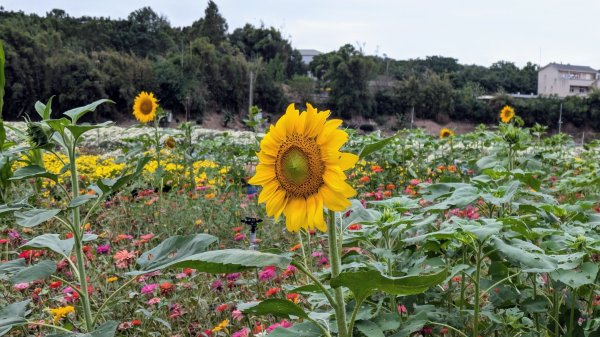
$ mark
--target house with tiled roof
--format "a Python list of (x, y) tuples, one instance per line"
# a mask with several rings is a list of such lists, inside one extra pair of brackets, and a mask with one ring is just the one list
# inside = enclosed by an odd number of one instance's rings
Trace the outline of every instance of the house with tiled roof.
[(577, 95), (587, 95), (592, 88), (600, 88), (599, 81), (600, 77), (598, 71), (588, 66), (581, 66), (566, 64), (551, 63), (543, 67), (538, 70), (538, 95), (548, 96), (555, 95), (562, 97)]

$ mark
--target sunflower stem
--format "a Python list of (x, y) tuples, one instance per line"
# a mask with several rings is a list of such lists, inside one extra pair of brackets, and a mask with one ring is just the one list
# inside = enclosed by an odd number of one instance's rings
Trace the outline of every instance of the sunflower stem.
[[(335, 212), (330, 210), (328, 212), (328, 225), (327, 227), (328, 233), (329, 253), (331, 270), (331, 277), (332, 279), (336, 277), (340, 274), (341, 266), (341, 259), (340, 248), (335, 221)], [(339, 337), (347, 337), (348, 335), (346, 321), (346, 311), (344, 297), (342, 287), (337, 287), (334, 292), (336, 301), (334, 309), (335, 311)]]

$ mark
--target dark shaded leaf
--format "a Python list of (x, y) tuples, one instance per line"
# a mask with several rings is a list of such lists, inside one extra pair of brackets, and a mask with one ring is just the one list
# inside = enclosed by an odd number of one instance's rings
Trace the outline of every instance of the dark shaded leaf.
[(257, 315), (273, 315), (279, 317), (291, 318), (289, 316), (294, 316), (303, 318), (307, 318), (308, 316), (303, 309), (291, 301), (282, 299), (267, 299), (261, 302), (251, 302), (238, 305), (238, 309), (244, 313), (251, 313)]

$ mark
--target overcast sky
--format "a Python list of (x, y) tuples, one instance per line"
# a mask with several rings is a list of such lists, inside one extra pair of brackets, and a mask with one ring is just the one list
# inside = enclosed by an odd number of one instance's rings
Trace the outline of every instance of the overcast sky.
[[(323, 52), (334, 50), (347, 43), (362, 47), (366, 54), (384, 55), (397, 59), (420, 58), (430, 55), (455, 56), (461, 63), (487, 65), (499, 60), (507, 60), (522, 66), (528, 61), (544, 65), (550, 62), (557, 62), (600, 67), (600, 25), (598, 19), (600, 1), (588, 0), (409, 0), (402, 1), (366, 0), (215, 0), (231, 31), (248, 23), (276, 27), (299, 49), (316, 49)], [(99, 1), (79, 0), (0, 0), (0, 5), (7, 10), (21, 10), (27, 13), (35, 12), (41, 15), (54, 8), (64, 9), (71, 16), (108, 16), (114, 18), (124, 18), (133, 10), (146, 6), (167, 17), (173, 26), (185, 26), (202, 17), (208, 0), (103, 0)]]

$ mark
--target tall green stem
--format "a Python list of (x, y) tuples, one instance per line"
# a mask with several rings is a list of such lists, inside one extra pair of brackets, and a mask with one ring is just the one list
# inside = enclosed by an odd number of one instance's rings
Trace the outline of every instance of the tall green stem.
[[(81, 296), (87, 333), (93, 331), (93, 322), (89, 297), (88, 291), (87, 276), (82, 243), (83, 237), (83, 230), (81, 227), (81, 217), (79, 207), (74, 207), (72, 213), (72, 221), (75, 239), (74, 242), (74, 247), (81, 290)], [(68, 149), (69, 154), (71, 173), (71, 181), (72, 199), (75, 199), (79, 194), (79, 189), (78, 174), (76, 162), (75, 144), (73, 144), (71, 148)]]
[(571, 300), (570, 319), (568, 331), (568, 336), (571, 337), (573, 336), (574, 325), (574, 321), (576, 302), (576, 291), (572, 287), (571, 292)]
[(474, 309), (473, 332), (473, 337), (479, 337), (479, 322), (480, 300), (480, 282), (482, 258), (482, 253), (483, 245), (479, 244), (477, 248), (476, 263), (476, 271), (474, 283)]
[[(335, 213), (330, 210), (328, 214), (328, 226), (327, 224), (328, 235), (329, 253), (332, 279), (336, 277), (340, 274), (341, 266), (341, 261), (340, 246), (338, 241), (336, 224), (335, 223)], [(346, 321), (346, 311), (342, 287), (337, 287), (334, 292), (336, 301), (335, 310), (336, 318), (338, 329), (338, 337), (347, 337), (348, 335)]]

